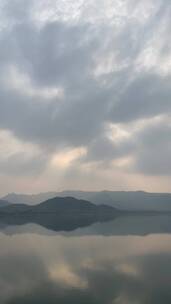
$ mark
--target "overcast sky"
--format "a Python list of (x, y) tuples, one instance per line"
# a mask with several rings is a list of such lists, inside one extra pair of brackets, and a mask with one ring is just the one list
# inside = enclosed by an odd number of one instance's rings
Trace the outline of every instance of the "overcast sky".
[(170, 191), (171, 177), (171, 6), (171, 0), (20, 0), (1, 0), (0, 5), (0, 192), (1, 196), (8, 192), (35, 192), (66, 189), (99, 190), (108, 189), (160, 191)]

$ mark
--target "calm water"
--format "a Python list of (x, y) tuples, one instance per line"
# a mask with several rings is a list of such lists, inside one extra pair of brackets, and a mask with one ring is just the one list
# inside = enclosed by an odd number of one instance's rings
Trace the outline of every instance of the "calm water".
[(109, 223), (99, 224), (95, 224), (89, 227), (70, 232), (59, 232), (51, 231), (39, 226), (30, 224), (23, 226), (4, 226), (1, 223), (0, 242), (0, 304), (32, 304), (57, 303), (62, 304), (66, 303), (83, 304), (146, 304), (150, 303), (159, 304), (171, 304), (171, 236), (168, 232), (170, 219), (161, 217), (154, 219), (150, 218), (132, 219), (119, 219)]

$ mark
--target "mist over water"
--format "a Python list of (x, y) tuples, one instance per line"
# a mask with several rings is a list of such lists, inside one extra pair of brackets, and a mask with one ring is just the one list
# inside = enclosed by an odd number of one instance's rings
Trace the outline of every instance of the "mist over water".
[[(107, 223), (99, 223), (83, 228), (79, 228), (70, 232), (57, 232), (48, 230), (44, 227), (39, 226), (35, 224), (30, 224), (18, 226), (1, 226), (0, 239), (1, 246), (0, 257), (0, 278), (1, 304), (18, 304), (22, 303), (31, 304), (59, 303), (90, 304), (133, 304), (162, 303), (166, 304), (171, 302), (171, 292), (170, 288), (171, 274), (171, 234), (164, 232), (156, 231), (149, 228), (148, 234), (143, 235), (142, 231), (136, 231), (136, 225), (132, 226), (132, 231), (128, 231), (127, 235), (116, 230), (120, 223), (115, 220)], [(128, 220), (125, 219), (125, 227), (128, 227)], [(121, 225), (124, 226), (124, 219), (122, 219)], [(161, 221), (161, 227), (165, 226)]]

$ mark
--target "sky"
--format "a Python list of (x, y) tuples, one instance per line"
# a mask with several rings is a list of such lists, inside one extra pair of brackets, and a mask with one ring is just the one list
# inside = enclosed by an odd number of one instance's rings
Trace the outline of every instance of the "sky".
[(73, 189), (92, 190), (142, 190), (154, 192), (170, 192), (171, 176), (171, 43), (170, 35), (171, 27), (171, 4), (170, 0), (50, 0), (1, 0), (0, 5), (0, 169), (0, 196), (9, 192), (34, 193), (55, 190)]

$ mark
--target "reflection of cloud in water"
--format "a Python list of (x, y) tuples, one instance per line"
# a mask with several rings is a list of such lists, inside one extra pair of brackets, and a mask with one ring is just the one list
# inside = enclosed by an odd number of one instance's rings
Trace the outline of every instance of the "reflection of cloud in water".
[(113, 237), (94, 236), (74, 237), (68, 238), (61, 236), (43, 236), (31, 234), (13, 236), (11, 237), (0, 234), (0, 241), (2, 249), (0, 253), (0, 278), (1, 300), (1, 304), (46, 304), (54, 304), (58, 303), (63, 304), (69, 303), (80, 304), (135, 304), (160, 304), (158, 303), (170, 304), (171, 300), (170, 284), (171, 278), (171, 235), (153, 235), (146, 237)]
[(65, 264), (58, 264), (56, 265), (57, 266), (53, 265), (52, 269), (49, 269), (49, 276), (51, 280), (59, 284), (63, 284), (64, 286), (76, 288), (81, 288), (79, 289), (86, 288), (87, 286), (87, 282), (82, 277), (75, 273), (74, 272), (69, 265)]

